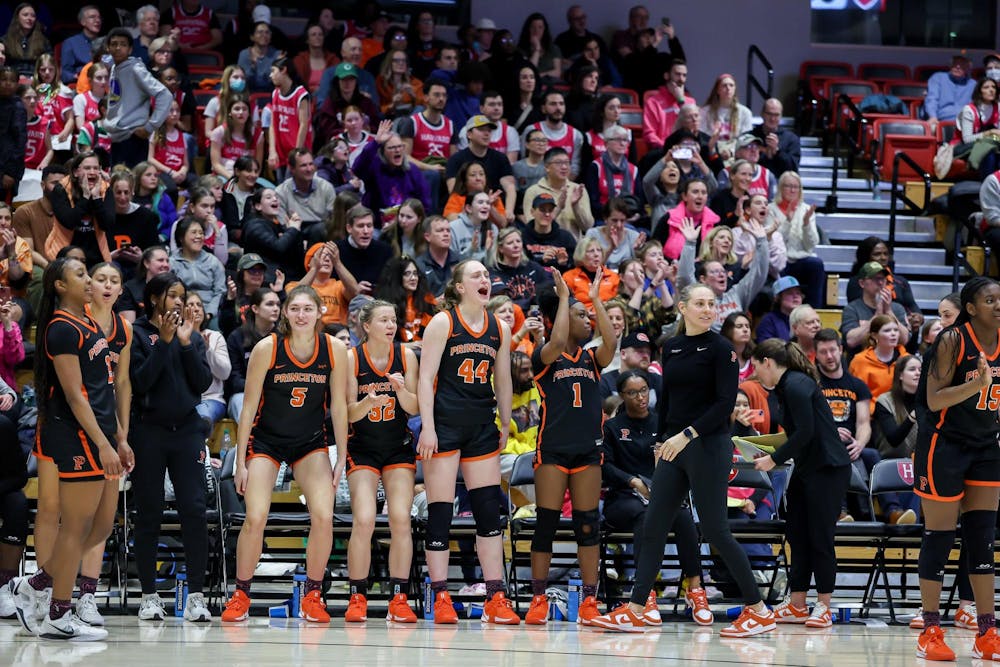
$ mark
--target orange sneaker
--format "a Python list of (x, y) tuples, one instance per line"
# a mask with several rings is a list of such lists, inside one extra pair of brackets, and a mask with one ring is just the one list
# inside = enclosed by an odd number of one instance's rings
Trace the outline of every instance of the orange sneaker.
[(632, 611), (628, 603), (625, 603), (607, 614), (595, 617), (590, 622), (590, 626), (618, 632), (641, 633), (648, 627), (643, 618)]
[(998, 636), (995, 628), (990, 628), (985, 634), (976, 637), (973, 648), (973, 656), (984, 660), (1000, 661), (1000, 636)]
[(588, 595), (578, 607), (577, 621), (578, 625), (591, 626), (593, 619), (600, 615), (597, 603), (596, 597)]
[(753, 636), (773, 631), (776, 627), (775, 618), (773, 612), (765, 607), (764, 613), (758, 612), (749, 606), (745, 606), (739, 617), (719, 633), (722, 638), (741, 638)]
[(809, 617), (809, 612), (808, 607), (804, 608), (799, 608), (792, 605), (791, 602), (786, 600), (772, 609), (777, 624), (804, 624)]
[(233, 595), (227, 603), (221, 617), (221, 622), (240, 622), (247, 619), (251, 605), (251, 601), (247, 594), (240, 590), (236, 590)]
[(954, 617), (954, 627), (969, 630), (978, 631), (977, 613), (975, 604), (960, 606)]
[(434, 624), (457, 624), (458, 620), (457, 614), (454, 608), (454, 604), (447, 591), (438, 592), (434, 605)]
[(504, 625), (520, 625), (521, 619), (514, 610), (511, 601), (501, 592), (496, 592), (492, 598), (485, 603), (482, 616), (482, 623), (488, 623)]
[(663, 623), (659, 611), (655, 588), (649, 594), (642, 615), (642, 619), (647, 626), (659, 626)]
[(367, 621), (367, 600), (365, 596), (360, 594), (353, 594), (350, 598), (349, 605), (345, 617), (345, 622), (350, 623), (362, 623)]
[(533, 595), (528, 612), (525, 618), (525, 623), (532, 625), (546, 625), (549, 614), (549, 604), (547, 594)]
[(328, 612), (320, 590), (313, 590), (302, 599), (300, 606), (299, 617), (304, 619), (309, 622), (318, 623), (330, 623), (330, 616)]
[(714, 615), (709, 606), (706, 591), (700, 587), (688, 590), (685, 595), (685, 600), (688, 606), (692, 611), (692, 618), (698, 625), (705, 626), (709, 626), (713, 624), (714, 620)]
[(417, 623), (417, 617), (409, 605), (406, 594), (401, 593), (394, 595), (389, 604), (387, 620), (398, 623)]
[(916, 654), (917, 657), (936, 661), (954, 661), (957, 655), (947, 645), (944, 640), (944, 630), (939, 626), (929, 626), (919, 635), (918, 640)]
[(832, 615), (827, 605), (821, 602), (817, 602), (814, 606), (811, 613), (805, 622), (805, 626), (811, 628), (827, 628), (832, 627)]

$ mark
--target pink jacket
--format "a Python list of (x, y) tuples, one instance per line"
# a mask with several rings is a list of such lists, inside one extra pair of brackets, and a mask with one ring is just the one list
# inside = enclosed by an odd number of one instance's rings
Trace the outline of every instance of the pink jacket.
[(0, 324), (0, 377), (15, 391), (19, 390), (15, 375), (15, 366), (25, 359), (25, 354), (21, 330), (15, 322), (10, 331), (6, 331)]
[(700, 225), (701, 238), (703, 242), (710, 231), (720, 220), (719, 216), (706, 206), (699, 216), (688, 212), (683, 202), (668, 212), (668, 236), (663, 248), (663, 253), (666, 258), (674, 260), (678, 259), (684, 246), (684, 237), (681, 231), (681, 225), (684, 218), (689, 217), (693, 219), (696, 225)]
[[(643, 138), (650, 148), (661, 148), (669, 135), (673, 133), (675, 123), (680, 111), (680, 106), (672, 94), (668, 92), (665, 86), (661, 87), (643, 103)], [(695, 99), (689, 96), (685, 96), (684, 104), (696, 104)]]

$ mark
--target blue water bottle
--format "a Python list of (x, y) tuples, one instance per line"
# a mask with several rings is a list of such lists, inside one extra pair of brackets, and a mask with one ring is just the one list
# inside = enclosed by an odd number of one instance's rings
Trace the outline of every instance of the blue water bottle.
[(291, 602), (291, 608), (289, 612), (290, 617), (295, 618), (299, 616), (301, 600), (305, 597), (305, 588), (306, 576), (304, 572), (296, 572), (293, 576), (293, 588)]
[(734, 620), (738, 618), (742, 612), (744, 608), (743, 606), (738, 606), (734, 607), (727, 608), (727, 618), (730, 620)]
[(576, 622), (578, 616), (578, 612), (580, 601), (582, 582), (580, 579), (569, 579), (568, 584), (567, 622)]
[(175, 593), (175, 616), (179, 618), (183, 617), (188, 593), (188, 583), (185, 568), (180, 568), (176, 576)]
[(431, 585), (431, 580), (429, 576), (426, 576), (424, 583), (424, 599), (423, 610), (425, 620), (429, 620), (433, 621), (434, 617), (434, 605), (435, 597)]

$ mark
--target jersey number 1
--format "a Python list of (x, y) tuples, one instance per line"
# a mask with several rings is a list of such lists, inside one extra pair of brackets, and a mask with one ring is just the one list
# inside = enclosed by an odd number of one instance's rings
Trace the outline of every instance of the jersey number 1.
[(488, 382), (489, 361), (483, 360), (473, 368), (473, 359), (466, 359), (461, 364), (457, 372), (463, 379), (466, 384), (473, 384), (477, 382), (484, 383)]
[(992, 384), (988, 387), (982, 388), (979, 393), (979, 397), (976, 405), (976, 409), (983, 410), (997, 411), (1000, 406), (1000, 384)]
[(573, 400), (572, 407), (577, 408), (582, 407), (582, 401), (581, 386), (579, 382), (575, 382), (572, 384)]

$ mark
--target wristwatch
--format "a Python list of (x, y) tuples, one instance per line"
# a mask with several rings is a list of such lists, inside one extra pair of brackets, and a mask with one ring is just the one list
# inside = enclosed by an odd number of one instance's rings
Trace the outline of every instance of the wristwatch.
[(685, 437), (690, 441), (696, 438), (696, 435), (694, 431), (691, 427), (686, 427), (682, 432)]

